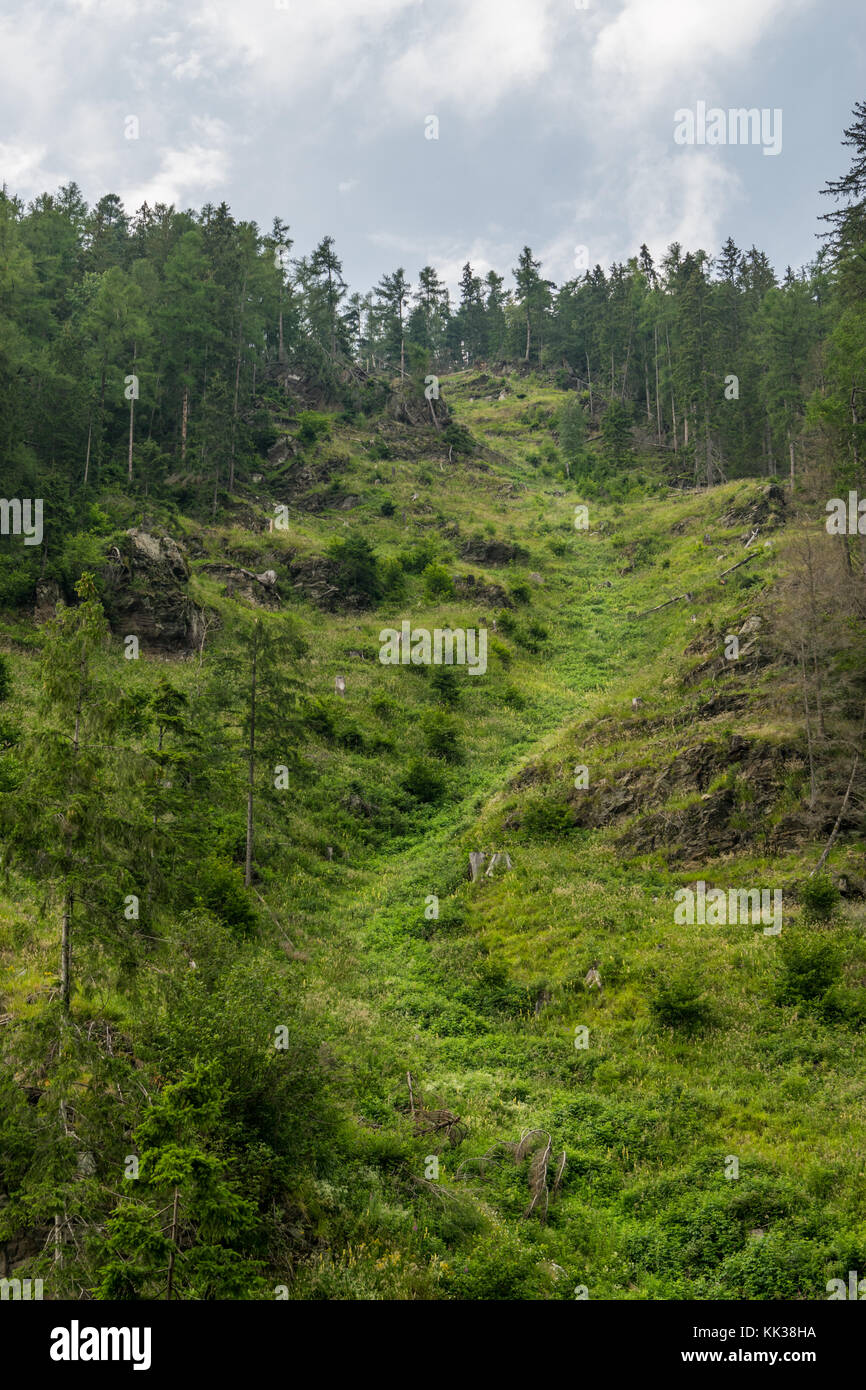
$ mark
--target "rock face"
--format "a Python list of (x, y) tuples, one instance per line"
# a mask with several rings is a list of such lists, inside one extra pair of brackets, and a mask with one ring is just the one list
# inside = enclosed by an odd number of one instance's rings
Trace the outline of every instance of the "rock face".
[(528, 553), (523, 546), (492, 538), (472, 537), (466, 543), (461, 552), (462, 558), (487, 565), (504, 565), (528, 560)]
[(189, 570), (180, 545), (170, 536), (158, 537), (140, 528), (128, 530), (123, 548), (113, 547), (103, 574), (105, 582), (105, 607), (112, 630), (122, 636), (133, 635), (138, 637), (143, 647), (164, 652), (182, 652), (196, 649), (202, 640), (204, 629), (203, 612), (189, 596), (187, 588)]
[(57, 604), (61, 596), (60, 586), (54, 581), (40, 579), (36, 584), (35, 593), (34, 620), (40, 624), (47, 622), (55, 616)]
[(227, 596), (241, 599), (256, 607), (275, 609), (280, 607), (280, 597), (277, 588), (277, 577), (275, 571), (267, 570), (260, 574), (255, 574), (245, 568), (221, 563), (211, 563), (201, 566), (203, 571), (224, 577), (225, 585), (224, 591)]
[(494, 583), (485, 583), (471, 574), (458, 576), (455, 581), (455, 590), (458, 595), (475, 600), (486, 605), (501, 608), (513, 608), (514, 604), (506, 590), (501, 586)]
[[(835, 792), (819, 797), (811, 815), (795, 810), (779, 814), (779, 801), (790, 766), (803, 763), (805, 750), (793, 743), (775, 744), (765, 740), (731, 735), (727, 742), (705, 741), (681, 752), (662, 767), (639, 767), (625, 770), (611, 781), (604, 777), (588, 790), (569, 798), (576, 826), (599, 827), (624, 822), (618, 845), (629, 853), (662, 852), (669, 862), (693, 861), (759, 844), (775, 855), (795, 846), (808, 837), (829, 832), (838, 813), (839, 797)], [(842, 828), (850, 831), (858, 826), (858, 814), (849, 809)], [(688, 805), (667, 806), (667, 801), (692, 796)], [(729, 774), (726, 785), (719, 785), (720, 774)]]

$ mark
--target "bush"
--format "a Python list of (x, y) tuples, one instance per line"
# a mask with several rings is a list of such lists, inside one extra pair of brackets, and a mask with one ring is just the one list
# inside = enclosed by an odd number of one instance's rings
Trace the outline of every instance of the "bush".
[(399, 558), (390, 557), (382, 561), (380, 568), (381, 582), (384, 595), (392, 599), (400, 599), (404, 596), (406, 589), (406, 577)]
[(444, 797), (447, 786), (446, 778), (440, 769), (427, 758), (417, 757), (410, 762), (403, 780), (403, 787), (417, 800), (426, 804), (436, 803)]
[(465, 757), (464, 751), (460, 743), (459, 731), (447, 715), (439, 711), (434, 711), (427, 714), (424, 721), (424, 732), (428, 751), (434, 756), (455, 764), (463, 761)]
[(650, 1003), (651, 1012), (657, 1023), (663, 1026), (679, 1030), (688, 1034), (694, 1033), (712, 1025), (714, 1017), (711, 1005), (704, 995), (702, 983), (693, 970), (684, 969), (661, 983)]
[(560, 836), (573, 829), (574, 823), (570, 809), (566, 803), (545, 795), (538, 795), (527, 799), (522, 812), (521, 827), (527, 834), (543, 838)]
[(363, 535), (355, 534), (334, 542), (330, 548), (329, 554), (334, 562), (336, 584), (343, 597), (361, 597), (369, 601), (376, 601), (382, 596), (384, 587), (377, 555), (369, 541)]
[(421, 574), (428, 565), (435, 561), (435, 545), (429, 538), (424, 538), (410, 550), (401, 551), (398, 557), (403, 569), (409, 574)]
[(203, 862), (199, 870), (196, 898), (197, 904), (205, 908), (238, 935), (247, 935), (255, 928), (257, 921), (256, 913), (244, 888), (239, 872), (234, 866), (211, 856)]
[(325, 438), (330, 435), (331, 423), (328, 417), (318, 412), (306, 410), (299, 413), (298, 418), (299, 427), (297, 435), (297, 439), (304, 444), (312, 444), (321, 438)]
[(836, 943), (826, 937), (790, 931), (782, 935), (779, 945), (781, 968), (776, 988), (776, 998), (779, 1003), (787, 1004), (806, 1003), (820, 1000), (839, 980), (841, 973), (841, 959)]
[(840, 900), (840, 892), (827, 874), (821, 874), (808, 879), (799, 891), (805, 919), (811, 922), (821, 921), (825, 922), (831, 919)]
[(6, 658), (0, 655), (0, 702), (6, 701), (11, 691), (12, 687), (11, 676)]
[(452, 707), (459, 705), (463, 696), (458, 678), (453, 668), (445, 666), (433, 667), (430, 684), (433, 693), (439, 703)]
[(454, 1270), (449, 1272), (445, 1285), (451, 1298), (462, 1301), (525, 1301), (539, 1298), (539, 1276), (536, 1270), (538, 1255), (531, 1247), (523, 1247), (515, 1238), (504, 1236), (496, 1232), (475, 1241), (470, 1252), (464, 1257), (456, 1253)]
[(457, 455), (470, 455), (476, 447), (474, 438), (465, 426), (450, 419), (442, 433), (443, 442)]
[(455, 591), (453, 581), (448, 571), (443, 565), (436, 563), (430, 563), (425, 568), (422, 575), (426, 597), (431, 600), (440, 597), (453, 597)]
[(386, 498), (381, 504), (380, 509), (380, 513), (382, 516), (387, 518), (393, 516), (396, 510), (394, 502), (390, 498)]

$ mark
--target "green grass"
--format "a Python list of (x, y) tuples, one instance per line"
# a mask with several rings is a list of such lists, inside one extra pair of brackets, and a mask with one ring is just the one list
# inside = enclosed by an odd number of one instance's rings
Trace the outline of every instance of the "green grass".
[[(827, 1280), (866, 1263), (862, 1032), (806, 1003), (777, 1003), (781, 944), (754, 926), (675, 927), (673, 892), (696, 877), (727, 885), (771, 886), (803, 879), (821, 851), (817, 843), (769, 856), (758, 836), (739, 853), (688, 859), (629, 851), (628, 835), (644, 814), (700, 810), (702, 790), (659, 791), (630, 816), (599, 830), (520, 827), (526, 802), (542, 794), (561, 807), (574, 800), (573, 767), (588, 765), (591, 784), (654, 773), (702, 742), (724, 744), (730, 731), (758, 739), (803, 738), (790, 694), (794, 676), (777, 663), (688, 686), (682, 679), (701, 658), (685, 651), (699, 633), (721, 653), (724, 635), (767, 604), (787, 560), (785, 531), (723, 586), (718, 575), (741, 558), (740, 527), (721, 529), (720, 518), (761, 489), (742, 480), (704, 494), (672, 494), (647, 463), (648, 485), (623, 504), (589, 500), (590, 531), (573, 528), (581, 486), (525, 461), (547, 431), (520, 423), (527, 410), (553, 411), (563, 394), (529, 378), (512, 380), (505, 401), (474, 401), (472, 372), (442, 383), (459, 421), (492, 453), (484, 468), (432, 458), (371, 462), (362, 449), (372, 431), (338, 428), (309, 457), (343, 444), (340, 487), (361, 499), (351, 512), (293, 509), (287, 534), (183, 523), (174, 530), (201, 537), (206, 554), (193, 562), (192, 593), (227, 619), (236, 606), (200, 564), (241, 551), (249, 569), (273, 567), (309, 648), (301, 669), (307, 691), (361, 736), (361, 747), (310, 735), (290, 798), (262, 793), (263, 941), (241, 949), (270, 952), (275, 921), (303, 958), (273, 966), (300, 983), (345, 1123), (339, 1143), (295, 1182), (296, 1217), (318, 1250), (292, 1263), (292, 1296), (325, 1298), (571, 1298), (582, 1284), (593, 1298), (819, 1298)], [(427, 536), (449, 574), (531, 591), (503, 625), (500, 610), (458, 597), (431, 602), (418, 575), (408, 576), (405, 598), (355, 613), (321, 613), (289, 589), (286, 565), (358, 529), (388, 558)], [(427, 755), (423, 717), (438, 707), (428, 673), (378, 663), (378, 631), (406, 618), (416, 626), (487, 626), (511, 652), (507, 665), (494, 653), (485, 678), (460, 678), (461, 703), (448, 712), (467, 755), (462, 763), (439, 762), (448, 790), (436, 805), (410, 804), (401, 785), (410, 758)], [(0, 918), (0, 1009), (23, 1018), (38, 1007), (26, 999), (56, 968), (56, 915), (40, 913), (34, 888), (18, 881)], [(529, 1198), (525, 1167), (503, 1162), (457, 1180), (458, 1165), (538, 1127), (568, 1156), (562, 1188), (545, 1224), (521, 1216)], [(850, 905), (823, 931), (838, 946), (846, 985), (861, 996), (866, 978), (866, 915)], [(466, 1136), (456, 1147), (412, 1134), (406, 1072), (423, 1104), (459, 1114)], [(681, 979), (706, 1003), (697, 1028), (662, 1025), (653, 1002)], [(459, 556), (473, 533), (519, 542), (530, 554), (525, 564), (480, 566)], [(15, 713), (24, 718), (33, 701), (35, 653), (14, 648)], [(514, 869), (489, 881), (467, 882), (468, 853), (507, 849)], [(744, 695), (744, 709), (700, 719), (700, 703), (715, 686)], [(277, 473), (259, 487), (258, 521), (281, 499)], [(97, 1000), (135, 1025), (135, 1009), (115, 987)], [(195, 660), (171, 672), (192, 695), (200, 678)], [(841, 841), (830, 865), (856, 864), (863, 847)], [(143, 660), (129, 678), (146, 685), (161, 663)], [(596, 961), (604, 988), (590, 991), (583, 978)], [(643, 611), (685, 592), (692, 598), (642, 617)], [(440, 1178), (424, 1180), (429, 1155), (439, 1155)], [(346, 701), (332, 695), (335, 674), (346, 676)], [(439, 898), (439, 919), (424, 917), (430, 894)], [(784, 930), (801, 919), (789, 895)], [(781, 769), (777, 799), (794, 798)], [(713, 794), (729, 784), (723, 771), (705, 789)], [(579, 1026), (588, 1028), (588, 1047), (574, 1047)]]

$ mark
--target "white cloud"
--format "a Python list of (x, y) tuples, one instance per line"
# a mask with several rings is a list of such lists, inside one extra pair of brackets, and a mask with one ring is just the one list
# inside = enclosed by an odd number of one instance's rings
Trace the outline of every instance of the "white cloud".
[(390, 64), (384, 85), (393, 107), (407, 111), (437, 110), (437, 102), (454, 103), (462, 115), (488, 114), (517, 85), (537, 81), (549, 69), (554, 57), (554, 16), (558, 7), (549, 0), (472, 0), (471, 4), (464, 3), (437, 10), (437, 22), (422, 40), (415, 42)]
[(0, 182), (6, 182), (9, 186), (9, 191), (15, 193), (22, 184), (29, 189), (41, 176), (42, 164), (46, 151), (44, 146), (35, 146), (28, 148), (20, 145), (0, 143)]
[[(735, 60), (740, 69), (751, 51), (770, 29), (790, 20), (792, 11), (816, 0), (726, 0), (723, 6), (716, 0), (627, 0), (619, 14), (598, 32), (592, 55), (596, 77), (616, 84), (618, 98), (632, 107), (654, 101), (684, 80), (703, 82), (722, 65)], [(757, 100), (758, 105), (773, 104)]]
[(182, 208), (226, 184), (229, 170), (229, 160), (225, 150), (192, 143), (182, 148), (171, 148), (161, 151), (160, 167), (151, 177), (138, 185), (122, 189), (121, 196), (129, 209), (135, 209), (145, 202), (152, 206), (158, 202), (175, 205)]

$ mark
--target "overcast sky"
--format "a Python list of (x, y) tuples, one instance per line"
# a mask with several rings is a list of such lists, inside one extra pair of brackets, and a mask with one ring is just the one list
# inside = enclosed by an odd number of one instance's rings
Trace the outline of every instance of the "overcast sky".
[[(35, 0), (0, 0), (0, 180), (25, 199), (74, 178), (90, 201), (117, 191), (131, 212), (145, 199), (185, 207), (226, 200), (235, 214), (269, 229), (274, 214), (289, 222), (298, 255), (331, 233), (353, 288), (364, 289), (401, 264), (413, 281), (421, 265), (432, 262), (453, 286), (466, 259), (482, 274), (492, 267), (508, 274), (525, 242), (542, 258), (546, 275), (560, 282), (575, 275), (575, 247), (586, 246), (591, 264), (626, 258), (645, 240), (657, 256), (673, 240), (715, 252), (727, 235), (766, 250), (778, 270), (808, 262), (815, 253), (820, 185), (848, 169), (849, 156), (839, 143), (855, 100), (866, 98), (866, 7), (863, 0), (585, 0), (479, 0)], [(752, 145), (677, 145), (674, 113), (706, 106), (782, 109), (782, 149), (775, 157)]]

